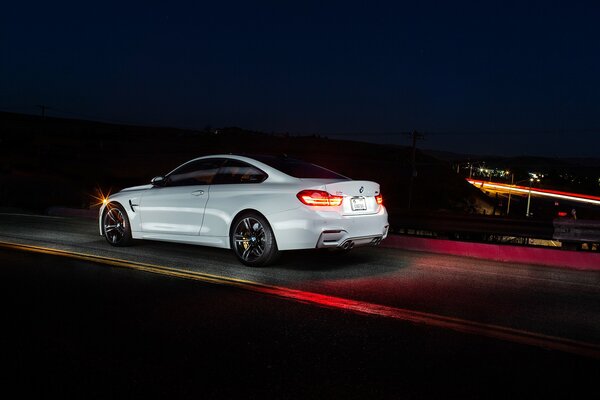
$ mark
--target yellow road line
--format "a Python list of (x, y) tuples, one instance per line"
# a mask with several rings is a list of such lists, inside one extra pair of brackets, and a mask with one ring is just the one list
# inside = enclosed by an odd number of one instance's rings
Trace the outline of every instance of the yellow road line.
[(168, 276), (236, 287), (246, 290), (270, 295), (289, 300), (312, 304), (327, 308), (341, 309), (356, 313), (396, 319), (417, 324), (452, 330), (457, 332), (476, 335), (531, 346), (570, 353), (593, 358), (600, 358), (600, 345), (490, 324), (486, 324), (467, 320), (366, 302), (282, 287), (264, 284), (252, 281), (151, 264), (43, 247), (0, 241), (0, 247), (16, 250), (60, 256), (118, 267), (126, 268)]

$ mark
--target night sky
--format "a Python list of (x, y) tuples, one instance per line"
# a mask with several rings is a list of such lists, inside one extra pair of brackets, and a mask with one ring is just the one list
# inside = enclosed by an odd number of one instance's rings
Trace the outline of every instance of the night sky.
[(577, 156), (600, 156), (600, 2), (459, 2), (287, 1), (141, 2), (14, 2), (3, 5), (0, 15), (0, 110), (36, 113), (35, 105), (47, 105), (49, 115), (197, 129), (237, 126), (258, 131), (325, 135), (384, 143), (410, 144), (403, 132), (418, 130), (427, 135), (421, 147), (459, 152), (512, 155)]

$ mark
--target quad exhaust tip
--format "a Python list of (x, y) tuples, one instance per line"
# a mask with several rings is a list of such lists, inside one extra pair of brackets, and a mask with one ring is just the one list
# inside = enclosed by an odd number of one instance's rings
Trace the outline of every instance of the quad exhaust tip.
[(349, 241), (344, 242), (341, 246), (342, 249), (347, 250), (351, 250), (354, 246), (354, 242), (351, 240), (347, 240)]
[[(356, 243), (352, 240), (347, 240), (340, 245), (339, 244), (339, 248), (346, 250), (350, 250), (354, 248), (355, 244)], [(371, 240), (371, 241), (366, 243), (362, 242), (361, 245), (368, 245), (375, 246), (379, 245), (382, 241), (382, 237), (376, 237), (372, 239)]]

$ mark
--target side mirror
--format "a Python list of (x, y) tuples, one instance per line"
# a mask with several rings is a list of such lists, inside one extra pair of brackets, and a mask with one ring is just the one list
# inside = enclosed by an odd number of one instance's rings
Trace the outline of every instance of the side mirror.
[(158, 177), (154, 177), (151, 181), (151, 184), (155, 186), (164, 186), (166, 182), (165, 178), (162, 176), (156, 176)]

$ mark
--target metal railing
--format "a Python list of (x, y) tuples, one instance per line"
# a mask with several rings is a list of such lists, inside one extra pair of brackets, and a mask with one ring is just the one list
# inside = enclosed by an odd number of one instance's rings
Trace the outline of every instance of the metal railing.
[(429, 236), (451, 239), (481, 242), (485, 242), (530, 244), (536, 241), (548, 241), (549, 246), (551, 241), (559, 241), (563, 249), (581, 249), (583, 244), (585, 248), (598, 250), (600, 246), (600, 221), (594, 220), (580, 220), (563, 218), (543, 220), (533, 220), (501, 217), (497, 216), (467, 215), (457, 215), (437, 213), (417, 213), (391, 209), (389, 215), (391, 231), (395, 233)]

